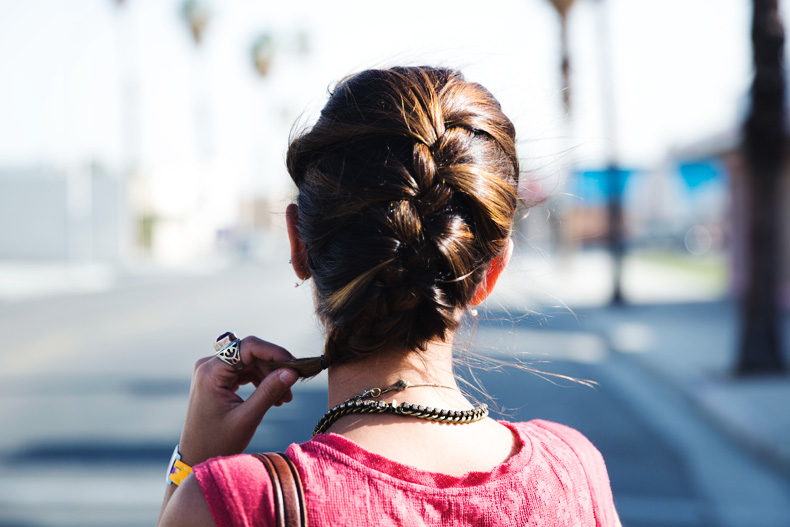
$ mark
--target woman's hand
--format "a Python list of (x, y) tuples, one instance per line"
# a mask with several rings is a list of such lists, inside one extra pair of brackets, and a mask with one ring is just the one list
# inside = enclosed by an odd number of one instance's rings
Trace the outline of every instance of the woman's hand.
[[(193, 466), (213, 457), (240, 454), (249, 444), (255, 431), (269, 408), (289, 402), (292, 398), (291, 387), (298, 378), (295, 371), (285, 368), (271, 370), (270, 361), (287, 361), (294, 357), (283, 348), (254, 337), (247, 337), (240, 341), (240, 353), (244, 367), (236, 372), (231, 366), (211, 356), (198, 360), (194, 369), (186, 418), (179, 445), (183, 463)], [(236, 394), (239, 387), (249, 383), (256, 385), (255, 391), (245, 400)]]

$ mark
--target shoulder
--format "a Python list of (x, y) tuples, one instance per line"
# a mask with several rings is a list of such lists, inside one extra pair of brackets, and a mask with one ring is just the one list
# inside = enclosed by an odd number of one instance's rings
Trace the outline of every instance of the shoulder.
[[(514, 424), (515, 428), (529, 437), (534, 449), (539, 452), (548, 453), (553, 458), (567, 464), (580, 464), (589, 475), (599, 476), (601, 470), (606, 474), (603, 458), (599, 451), (586, 436), (574, 428), (554, 422), (539, 420), (535, 420), (527, 422)], [(608, 476), (605, 477), (608, 485)]]
[(235, 456), (215, 458), (194, 467), (193, 473), (216, 526), (269, 525), (267, 517), (274, 510), (271, 489), (271, 480), (260, 460), (253, 455), (239, 455)]
[(528, 439), (534, 448), (555, 450), (555, 449), (572, 451), (579, 455), (601, 456), (596, 448), (586, 436), (572, 427), (554, 422), (537, 419), (525, 422), (507, 423), (524, 440)]
[[(246, 509), (244, 501), (249, 501), (250, 490), (257, 495), (254, 501), (257, 511), (262, 504), (261, 495), (264, 478), (260, 477), (260, 462), (252, 456), (242, 455), (225, 458), (214, 458), (194, 467), (193, 472), (174, 492), (167, 504), (158, 525), (162, 527), (177, 527), (186, 526), (204, 527), (246, 525), (247, 518), (239, 515), (239, 511)], [(255, 480), (259, 482), (257, 493), (254, 484)]]
[(252, 455), (243, 454), (227, 457), (219, 457), (211, 459), (194, 467), (194, 472), (200, 482), (213, 480), (216, 484), (223, 486), (235, 486), (241, 484), (248, 484), (263, 481), (266, 473), (260, 460)]
[(548, 421), (536, 420), (518, 424), (513, 425), (523, 433), (529, 435), (532, 442), (534, 451), (541, 452), (542, 461), (553, 465), (558, 464), (571, 473), (577, 474), (586, 484), (592, 502), (597, 525), (614, 525), (616, 516), (608, 473), (602, 455), (589, 439), (577, 430), (568, 426)]

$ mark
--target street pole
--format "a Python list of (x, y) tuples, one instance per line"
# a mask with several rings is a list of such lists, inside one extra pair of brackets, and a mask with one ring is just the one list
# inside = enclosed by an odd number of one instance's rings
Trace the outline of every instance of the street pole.
[(779, 293), (782, 283), (782, 261), (781, 182), (784, 175), (787, 143), (785, 89), (784, 43), (785, 39), (778, 0), (753, 0), (752, 43), (754, 74), (751, 90), (751, 107), (744, 125), (744, 152), (747, 163), (748, 203), (747, 236), (748, 242), (747, 284), (741, 303), (741, 331), (736, 373), (740, 375), (771, 374), (786, 372), (782, 331), (782, 312)]
[(624, 252), (625, 252), (623, 230), (622, 183), (623, 174), (612, 158), (606, 169), (609, 194), (607, 205), (609, 249), (612, 262), (612, 295), (609, 303), (618, 306), (624, 303), (622, 291), (622, 272)]
[(612, 263), (612, 295), (610, 299), (611, 304), (616, 306), (624, 304), (622, 289), (622, 272), (625, 249), (623, 229), (623, 215), (622, 192), (625, 176), (618, 165), (616, 147), (616, 110), (614, 98), (614, 80), (611, 61), (612, 50), (606, 5), (605, 0), (599, 0), (600, 32), (600, 43), (599, 47), (601, 67), (603, 80), (602, 87), (605, 135), (608, 139), (606, 178), (607, 182), (608, 198), (607, 203), (608, 247)]

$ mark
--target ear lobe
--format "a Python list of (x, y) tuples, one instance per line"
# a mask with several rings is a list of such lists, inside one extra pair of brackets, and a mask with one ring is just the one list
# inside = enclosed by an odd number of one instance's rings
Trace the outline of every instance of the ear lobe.
[(513, 251), (513, 243), (512, 239), (508, 239), (505, 251), (500, 255), (493, 259), (486, 270), (483, 281), (478, 287), (472, 299), (471, 304), (475, 306), (480, 305), (492, 292), (499, 278), (509, 262)]
[(289, 204), (286, 209), (286, 222), (291, 251), (291, 262), (298, 279), (305, 280), (311, 276), (307, 262), (307, 252), (306, 247), (301, 238), (298, 228), (298, 207), (294, 204)]

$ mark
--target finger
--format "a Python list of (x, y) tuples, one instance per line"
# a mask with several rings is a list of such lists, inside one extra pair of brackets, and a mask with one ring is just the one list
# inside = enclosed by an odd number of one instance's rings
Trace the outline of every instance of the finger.
[(219, 359), (212, 361), (210, 357), (200, 360), (200, 367), (207, 371), (202, 372), (210, 378), (216, 379), (220, 386), (233, 392), (237, 390), (239, 386), (252, 382), (258, 387), (262, 379), (270, 373), (271, 369), (266, 367), (266, 362), (277, 361), (287, 361), (294, 358), (292, 354), (281, 347), (253, 336), (249, 336), (239, 341), (239, 351), (243, 368), (239, 370)]
[(286, 368), (281, 368), (273, 372), (266, 376), (257, 388), (244, 403), (235, 410), (243, 415), (244, 419), (251, 423), (259, 424), (265, 413), (276, 403), (288, 394), (292, 385), (297, 381), (298, 375), (294, 370)]
[(289, 402), (293, 400), (293, 397), (292, 390), (289, 389), (275, 404), (274, 402), (274, 406), (280, 406)]
[(239, 375), (239, 371), (234, 369), (232, 366), (219, 359), (216, 355), (201, 360), (201, 364), (197, 367), (204, 373), (213, 376), (219, 376), (225, 378), (232, 378), (235, 380)]
[(253, 336), (248, 336), (241, 340), (241, 352), (243, 363), (248, 364), (252, 363), (255, 359), (263, 361), (288, 361), (295, 358), (292, 354), (285, 349), (281, 347)]
[(289, 388), (284, 395), (280, 398), (279, 402), (282, 403), (287, 403), (292, 401), (293, 399), (293, 393), (291, 389)]
[(210, 386), (214, 389), (228, 390), (235, 393), (239, 386), (251, 382), (251, 378), (260, 378), (261, 376), (258, 372), (252, 371), (236, 370), (230, 365), (217, 358), (215, 355), (204, 360), (197, 369), (194, 377), (196, 381), (205, 386)]
[[(217, 360), (215, 356), (200, 358), (195, 364), (193, 374), (193, 384), (205, 385), (207, 384), (214, 385), (218, 384), (224, 386), (232, 384), (233, 380), (228, 378), (224, 373), (226, 369), (224, 364)], [(217, 379), (221, 379), (218, 383)]]
[(256, 370), (252, 370), (248, 372), (243, 371), (242, 370), (229, 387), (235, 393), (241, 387), (250, 384), (257, 388), (267, 373), (261, 374)]
[[(239, 352), (242, 366), (241, 371), (249, 371), (256, 366), (260, 366), (259, 361), (267, 362), (276, 361), (280, 362), (292, 360), (295, 357), (289, 352), (281, 347), (253, 336), (249, 336), (239, 340)], [(238, 371), (231, 366), (220, 360), (225, 365), (223, 370), (234, 372)], [(262, 371), (263, 376), (270, 372), (268, 371)]]
[(260, 383), (265, 377), (266, 373), (261, 373), (256, 369), (248, 371), (244, 371), (238, 376), (237, 383), (241, 386), (252, 383), (256, 388)]
[[(217, 360), (211, 361), (210, 366), (212, 370), (216, 369), (220, 372), (225, 372), (224, 378), (233, 378), (234, 382), (241, 376), (251, 371), (251, 362), (249, 354), (245, 361), (245, 353), (243, 344), (244, 339), (237, 339), (227, 346), (213, 356)], [(226, 356), (230, 354), (234, 355), (226, 361)], [(244, 381), (240, 384), (245, 384), (250, 381)], [(231, 351), (224, 351), (231, 347)], [(227, 375), (229, 372), (231, 376)]]
[(215, 357), (211, 356), (208, 356), (210, 357), (204, 357), (196, 361), (193, 368), (193, 374), (205, 363)]

